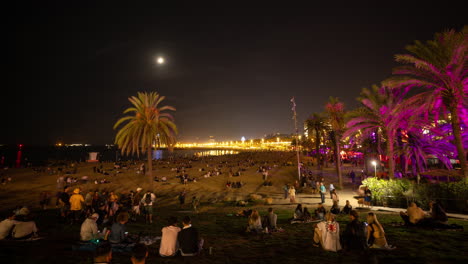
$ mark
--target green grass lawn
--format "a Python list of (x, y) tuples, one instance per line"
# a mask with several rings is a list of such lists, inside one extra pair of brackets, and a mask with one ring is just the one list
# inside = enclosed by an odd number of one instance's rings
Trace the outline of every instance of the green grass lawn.
[[(246, 208), (235, 207), (228, 204), (221, 203), (214, 205), (206, 205), (202, 213), (194, 215), (185, 211), (179, 212), (173, 208), (155, 208), (157, 213), (156, 221), (151, 225), (142, 224), (143, 219), (139, 219), (139, 223), (128, 223), (128, 232), (133, 233), (142, 233), (156, 236), (160, 236), (166, 218), (172, 214), (180, 219), (189, 213), (192, 217), (194, 226), (197, 227), (205, 240), (205, 249), (212, 247), (212, 256), (206, 250), (202, 256), (186, 258), (178, 257), (161, 259), (158, 254), (158, 242), (150, 246), (150, 253), (147, 263), (452, 263), (468, 263), (468, 246), (466, 232), (468, 225), (468, 221), (451, 219), (449, 221), (463, 226), (465, 231), (432, 230), (392, 226), (391, 222), (401, 222), (399, 215), (393, 213), (377, 212), (378, 217), (385, 229), (388, 243), (397, 247), (394, 251), (373, 250), (360, 254), (351, 254), (327, 252), (312, 246), (313, 224), (290, 224), (289, 219), (292, 215), (292, 209), (278, 207), (274, 209), (278, 215), (278, 225), (286, 231), (270, 235), (258, 236), (244, 234), (247, 218), (234, 216), (235, 212)], [(73, 226), (62, 224), (57, 224), (57, 210), (52, 210), (36, 212), (37, 225), (46, 236), (43, 240), (28, 242), (0, 242), (0, 258), (3, 263), (92, 263), (91, 254), (84, 252), (72, 251), (71, 247), (79, 237), (79, 225)], [(129, 263), (129, 255), (124, 253), (115, 253), (113, 263)], [(348, 216), (339, 216), (338, 221), (343, 232), (348, 220)], [(254, 206), (262, 215), (266, 214), (267, 206)], [(366, 211), (361, 211), (361, 218), (365, 219)]]

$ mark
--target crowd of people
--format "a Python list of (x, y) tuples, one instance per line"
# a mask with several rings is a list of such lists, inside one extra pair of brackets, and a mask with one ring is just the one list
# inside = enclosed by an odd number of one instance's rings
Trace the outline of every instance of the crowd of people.
[[(78, 187), (71, 187), (79, 184), (65, 177), (58, 178), (57, 186), (63, 189), (56, 194), (56, 205), (60, 210), (60, 216), (64, 223), (73, 225), (80, 224), (80, 237), (81, 249), (92, 249), (97, 251), (95, 260), (110, 261), (113, 252), (132, 251), (132, 263), (144, 261), (148, 254), (147, 246), (138, 242), (142, 241), (140, 235), (127, 233), (127, 222), (135, 221), (143, 214), (146, 224), (153, 224), (153, 212), (157, 196), (149, 190), (145, 191), (141, 188), (117, 193), (113, 191), (95, 189), (84, 192)], [(331, 182), (326, 189), (323, 177), (309, 175), (310, 171), (303, 171), (302, 180), (284, 186), (284, 199), (289, 198), (291, 203), (296, 203), (296, 193), (302, 188), (311, 186), (314, 193), (319, 193), (321, 201), (316, 208), (304, 207), (300, 203), (296, 206), (290, 223), (305, 223), (316, 222), (311, 238), (313, 246), (319, 246), (328, 251), (353, 250), (374, 248), (390, 250), (396, 248), (388, 244), (383, 227), (373, 212), (368, 213), (365, 222), (360, 221), (358, 212), (353, 209), (349, 201), (340, 209), (338, 192)], [(180, 227), (177, 217), (170, 217), (166, 225), (161, 231), (159, 253), (161, 257), (184, 256), (191, 256), (199, 254), (203, 248), (204, 241), (196, 228), (192, 226), (191, 219), (187, 216), (182, 219)], [(243, 185), (241, 180), (233, 181), (231, 177), (240, 176), (246, 168), (259, 166), (257, 172), (261, 174), (264, 183), (271, 182), (272, 175), (268, 174), (280, 161), (256, 161), (249, 159), (233, 162), (215, 162), (209, 158), (199, 158), (205, 165), (199, 177), (205, 178), (223, 175), (227, 176), (226, 188), (239, 188)], [(17, 210), (0, 223), (0, 239), (22, 239), (37, 238), (38, 229), (26, 209)], [(426, 213), (414, 203), (405, 211), (400, 214), (407, 226), (438, 226), (447, 225), (447, 216), (439, 203), (430, 203), (431, 212)], [(246, 228), (247, 233), (262, 234), (270, 234), (284, 229), (277, 227), (278, 216), (271, 207), (266, 215), (261, 216), (258, 210), (243, 210), (239, 214), (248, 218)], [(195, 181), (190, 178), (187, 169), (192, 168), (191, 159), (181, 159), (172, 161), (158, 161), (159, 165), (168, 166), (182, 184)], [(40, 193), (39, 204), (44, 210), (51, 203), (52, 194), (45, 191)], [(345, 229), (340, 231), (340, 226), (336, 219), (336, 215), (348, 215), (350, 220)], [(363, 190), (363, 201), (370, 206), (372, 194), (367, 187)], [(177, 195), (181, 208), (185, 205), (187, 192), (185, 188)], [(200, 202), (197, 197), (193, 195), (191, 205), (195, 213)], [(328, 209), (323, 205), (328, 196), (333, 202), (333, 206)], [(102, 173), (107, 171), (96, 168), (96, 173)], [(166, 182), (168, 180), (164, 175), (164, 180), (157, 177), (158, 181)], [(125, 168), (119, 164), (116, 170)], [(144, 172), (144, 167), (139, 168)]]

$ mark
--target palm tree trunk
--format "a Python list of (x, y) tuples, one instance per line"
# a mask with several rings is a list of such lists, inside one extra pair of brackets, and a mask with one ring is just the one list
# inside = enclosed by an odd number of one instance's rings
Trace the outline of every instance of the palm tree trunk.
[(389, 178), (392, 179), (394, 178), (394, 171), (395, 167), (394, 154), (394, 139), (393, 135), (390, 135), (390, 132), (387, 137), (387, 146), (388, 164), (389, 174)]
[(336, 132), (335, 134), (335, 158), (336, 168), (339, 180), (339, 185), (341, 190), (343, 190), (342, 174), (341, 167), (341, 157), (340, 152), (339, 139), (336, 135)]
[(316, 134), (315, 144), (316, 150), (317, 166), (317, 170), (320, 170), (321, 168), (321, 164), (322, 160), (321, 155), (322, 155), (320, 151), (320, 135), (318, 130), (317, 129), (315, 130)]
[(461, 134), (460, 123), (459, 116), (457, 111), (456, 106), (454, 107), (450, 107), (451, 118), (451, 122), (454, 136), (454, 143), (457, 149), (458, 157), (460, 163), (461, 169), (462, 174), (464, 175), (465, 179), (468, 179), (468, 171), (466, 157), (466, 153), (463, 147), (462, 139)]
[(152, 147), (150, 146), (148, 146), (147, 151), (147, 158), (148, 164), (147, 169), (148, 167), (147, 174), (149, 177), (150, 182), (152, 182)]

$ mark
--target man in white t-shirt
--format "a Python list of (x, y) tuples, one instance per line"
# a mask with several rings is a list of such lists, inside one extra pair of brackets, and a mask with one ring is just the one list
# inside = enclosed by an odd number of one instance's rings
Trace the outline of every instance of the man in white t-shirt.
[(7, 218), (1, 222), (0, 223), (0, 240), (2, 240), (10, 236), (13, 228), (18, 221), (15, 220), (16, 215), (15, 212), (11, 212)]
[(159, 253), (161, 256), (166, 257), (174, 256), (177, 252), (179, 247), (178, 244), (177, 238), (178, 234), (181, 230), (181, 228), (177, 226), (177, 218), (175, 217), (170, 217), (168, 220), (168, 224), (167, 226), (162, 228), (162, 233), (161, 242), (160, 246)]

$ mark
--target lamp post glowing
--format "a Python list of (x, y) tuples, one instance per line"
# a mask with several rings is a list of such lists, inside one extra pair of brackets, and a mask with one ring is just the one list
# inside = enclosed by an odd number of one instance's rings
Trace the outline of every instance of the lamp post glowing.
[(376, 177), (376, 169), (377, 163), (375, 160), (371, 162), (374, 167), (374, 171), (375, 171), (374, 177)]

